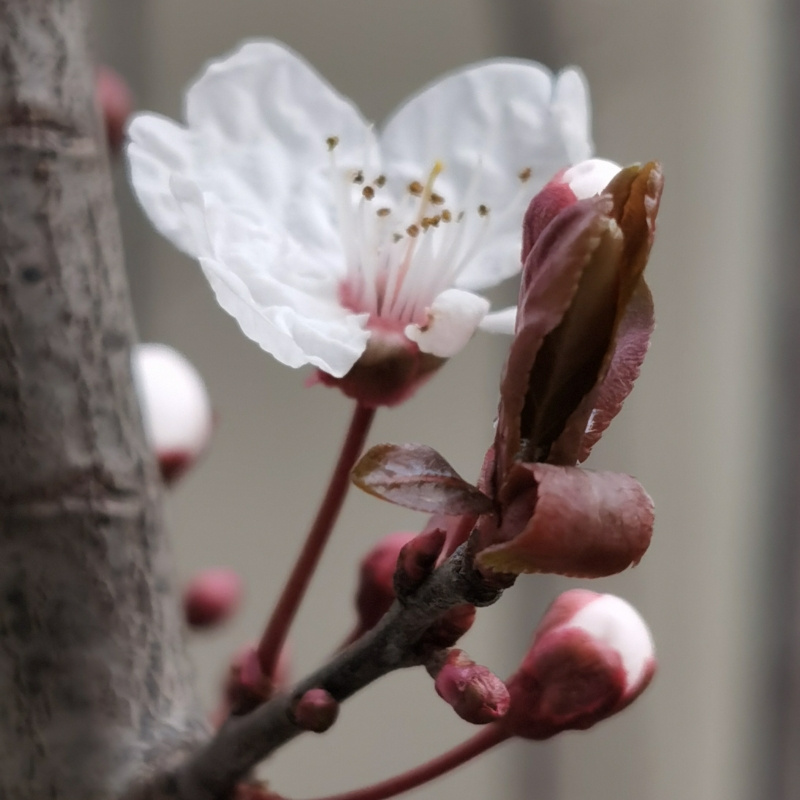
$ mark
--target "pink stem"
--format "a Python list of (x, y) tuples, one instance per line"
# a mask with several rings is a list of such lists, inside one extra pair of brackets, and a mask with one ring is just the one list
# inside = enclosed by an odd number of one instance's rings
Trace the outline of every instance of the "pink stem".
[(262, 673), (268, 677), (272, 676), (291, 625), (341, 509), (350, 484), (350, 472), (362, 452), (376, 410), (357, 404), (338, 460), (333, 472), (326, 492), (301, 552), (271, 617), (258, 647), (258, 655)]
[(436, 778), (463, 764), (509, 738), (509, 734), (494, 724), (486, 727), (476, 735), (447, 752), (413, 769), (382, 782), (349, 792), (315, 799), (316, 800), (384, 800), (419, 786)]

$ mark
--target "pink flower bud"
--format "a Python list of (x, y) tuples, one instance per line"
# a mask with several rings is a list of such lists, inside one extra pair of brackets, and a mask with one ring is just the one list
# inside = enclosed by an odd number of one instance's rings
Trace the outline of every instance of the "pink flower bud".
[(95, 81), (95, 97), (103, 118), (107, 139), (111, 152), (115, 154), (120, 151), (125, 137), (125, 128), (127, 120), (131, 113), (133, 104), (131, 93), (125, 81), (113, 70), (106, 66), (100, 66), (97, 70)]
[(504, 683), (485, 667), (475, 664), (462, 650), (454, 649), (449, 652), (443, 665), (436, 676), (435, 687), (437, 692), (456, 712), (463, 719), (474, 724), (486, 724), (497, 720), (507, 713), (510, 702), (509, 693)]
[(526, 213), (523, 224), (523, 239), (522, 258), (524, 262), (538, 237), (556, 215), (562, 210), (580, 200), (589, 198), (601, 193), (620, 170), (620, 166), (608, 160), (593, 158), (584, 161), (562, 170), (533, 198)]
[(320, 733), (327, 731), (336, 721), (339, 711), (339, 704), (326, 690), (319, 688), (306, 691), (293, 705), (290, 712), (296, 725), (304, 730)]
[(647, 624), (632, 606), (618, 597), (581, 590), (572, 590), (561, 595), (551, 606), (541, 623), (532, 646), (519, 669), (507, 683), (511, 698), (510, 710), (500, 723), (509, 734), (534, 739), (545, 739), (567, 729), (585, 729), (616, 713), (633, 701), (648, 685), (654, 674), (656, 665), (653, 642)]
[(230, 618), (238, 608), (241, 599), (242, 585), (240, 577), (233, 570), (226, 568), (211, 568), (198, 573), (191, 579), (184, 592), (184, 615), (189, 626), (195, 628), (210, 628)]
[(435, 528), (430, 531), (424, 532), (414, 537), (403, 546), (400, 552), (394, 577), (395, 590), (402, 597), (410, 595), (430, 575), (434, 568), (445, 543), (446, 537), (446, 531), (440, 528)]
[(220, 724), (229, 713), (242, 714), (247, 712), (267, 701), (275, 694), (288, 688), (290, 681), (289, 651), (287, 645), (282, 648), (273, 676), (265, 676), (261, 668), (257, 647), (253, 645), (247, 645), (236, 654), (231, 663), (225, 683), (223, 708), (218, 712), (216, 721)]
[(158, 459), (164, 481), (168, 484), (173, 483), (195, 463), (208, 444), (213, 427), (211, 405), (202, 378), (189, 361), (174, 349), (162, 344), (140, 344), (135, 348), (132, 362), (135, 382), (140, 401), (144, 426), (148, 440)]
[(356, 595), (356, 606), (358, 617), (357, 626), (348, 638), (348, 643), (358, 638), (375, 626), (395, 600), (394, 575), (401, 549), (417, 535), (413, 532), (400, 531), (384, 536), (364, 557), (360, 565), (359, 583)]

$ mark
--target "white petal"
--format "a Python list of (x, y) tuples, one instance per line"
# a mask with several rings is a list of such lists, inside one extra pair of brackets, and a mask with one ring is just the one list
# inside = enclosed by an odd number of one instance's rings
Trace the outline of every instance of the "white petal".
[(428, 310), (428, 322), (424, 327), (417, 325), (406, 326), (405, 334), (412, 341), (417, 343), (421, 351), (442, 358), (450, 358), (461, 350), (467, 343), (488, 311), (490, 306), (487, 300), (471, 293), (455, 289), (449, 289), (438, 295)]
[(203, 241), (197, 239), (197, 229), (192, 218), (188, 218), (172, 191), (171, 180), (176, 176), (186, 181), (191, 173), (191, 136), (187, 130), (167, 119), (153, 114), (140, 114), (133, 119), (128, 128), (129, 142), (126, 149), (131, 183), (138, 200), (155, 227), (178, 248), (192, 256), (198, 256), (203, 249)]
[(335, 91), (307, 62), (282, 44), (270, 41), (252, 41), (222, 60), (212, 62), (186, 93), (186, 116), (190, 129), (199, 133), (195, 168), (202, 177), (198, 181), (202, 189), (213, 191), (226, 205), (252, 217), (270, 215), (307, 247), (336, 248), (338, 241), (331, 188), (329, 137), (337, 137), (335, 156), (340, 169), (349, 170), (365, 167), (365, 162), (373, 161), (380, 172), (373, 132), (354, 104)]
[(496, 333), (512, 335), (515, 330), (517, 311), (517, 306), (511, 306), (496, 312), (491, 313), (486, 315), (479, 325), (480, 329), (492, 333)]
[(619, 653), (627, 676), (627, 689), (635, 689), (645, 673), (648, 665), (654, 657), (655, 649), (649, 629), (643, 618), (630, 604), (618, 597), (608, 594), (604, 594), (589, 602), (572, 617), (568, 626), (582, 629)]
[(192, 364), (181, 354), (166, 344), (139, 344), (133, 351), (132, 367), (141, 407), (144, 426), (150, 444), (159, 456), (180, 454), (192, 459), (197, 457), (207, 444), (212, 428), (212, 417), (211, 406), (203, 380)]
[[(556, 96), (552, 74), (538, 63), (516, 60), (500, 60), (477, 65), (446, 76), (406, 102), (389, 120), (381, 138), (386, 170), (390, 183), (402, 187), (414, 180), (424, 182), (437, 159), (445, 166), (434, 187), (453, 212), (467, 212), (461, 225), (486, 228), (456, 284), (467, 289), (485, 288), (519, 271), (519, 232), (522, 216), (531, 197), (558, 171), (572, 162), (572, 151), (591, 151), (588, 133), (581, 143), (576, 117), (581, 115), (573, 105), (582, 101), (572, 72), (564, 81), (564, 96)], [(481, 219), (475, 214), (480, 204), (490, 209), (488, 217)], [(522, 185), (519, 176), (525, 170), (531, 170), (531, 178)], [(565, 131), (565, 120), (571, 120), (570, 131)]]
[(563, 172), (562, 181), (568, 184), (578, 200), (587, 199), (600, 193), (621, 170), (621, 166), (609, 160), (594, 158), (577, 163)]
[(569, 163), (575, 163), (590, 158), (594, 150), (591, 134), (591, 107), (587, 82), (582, 72), (574, 66), (560, 72), (557, 77), (553, 101), (553, 112), (558, 118), (566, 146)]

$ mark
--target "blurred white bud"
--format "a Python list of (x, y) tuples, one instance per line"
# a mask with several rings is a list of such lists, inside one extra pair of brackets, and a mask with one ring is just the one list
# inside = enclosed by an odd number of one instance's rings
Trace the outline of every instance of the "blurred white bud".
[(167, 345), (156, 343), (148, 343), (135, 346), (132, 362), (134, 379), (139, 397), (145, 431), (149, 442), (157, 456), (162, 475), (167, 484), (172, 483), (194, 464), (209, 442), (213, 425), (211, 404), (203, 381), (196, 369), (183, 355)]

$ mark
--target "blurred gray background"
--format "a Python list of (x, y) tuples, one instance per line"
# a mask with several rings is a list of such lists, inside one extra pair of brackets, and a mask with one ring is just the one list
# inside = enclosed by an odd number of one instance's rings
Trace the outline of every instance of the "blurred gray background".
[[(139, 106), (180, 118), (182, 90), (207, 59), (229, 51), (244, 37), (271, 36), (289, 43), (378, 121), (408, 94), (443, 71), (490, 56), (515, 55), (540, 59), (554, 69), (573, 62), (585, 69), (592, 91), (597, 152), (622, 163), (660, 159), (667, 175), (658, 240), (648, 272), (657, 306), (658, 329), (636, 390), (591, 462), (636, 475), (657, 501), (655, 541), (641, 566), (615, 579), (591, 584), (631, 599), (651, 623), (661, 665), (654, 685), (629, 711), (588, 733), (567, 735), (550, 744), (513, 743), (408, 797), (567, 800), (732, 800), (780, 796), (763, 788), (784, 769), (776, 689), (783, 630), (791, 616), (784, 606), (792, 587), (780, 565), (792, 555), (785, 536), (794, 507), (784, 492), (796, 475), (774, 456), (793, 452), (789, 405), (775, 392), (783, 363), (775, 357), (777, 339), (790, 348), (783, 320), (792, 313), (789, 246), (796, 225), (780, 206), (782, 149), (789, 124), (787, 9), (757, 0), (548, 0), (538, 3), (509, 0), (119, 0), (96, 4), (98, 50), (131, 81)], [(210, 707), (230, 652), (258, 634), (291, 563), (335, 457), (350, 411), (349, 402), (331, 390), (303, 387), (305, 375), (279, 365), (241, 335), (234, 321), (218, 309), (199, 270), (151, 231), (130, 199), (118, 170), (128, 264), (143, 339), (166, 341), (186, 353), (206, 378), (221, 424), (208, 459), (167, 500), (181, 577), (208, 565), (233, 565), (247, 580), (244, 612), (224, 632), (192, 641), (200, 682)], [(330, 734), (295, 741), (263, 770), (277, 792), (298, 798), (325, 795), (389, 776), (455, 744), (472, 733), (434, 694), (429, 677), (417, 671), (386, 678), (349, 702)], [(370, 441), (422, 441), (438, 448), (464, 476), (475, 476), (492, 433), (498, 375), (508, 341), (481, 335), (403, 408), (380, 414)], [(376, 536), (394, 529), (419, 527), (422, 518), (353, 492), (297, 624), (291, 652), (297, 672), (314, 668), (354, 622), (351, 601), (357, 559)], [(463, 646), (501, 675), (513, 671), (548, 600), (574, 582), (529, 576), (480, 619)]]

